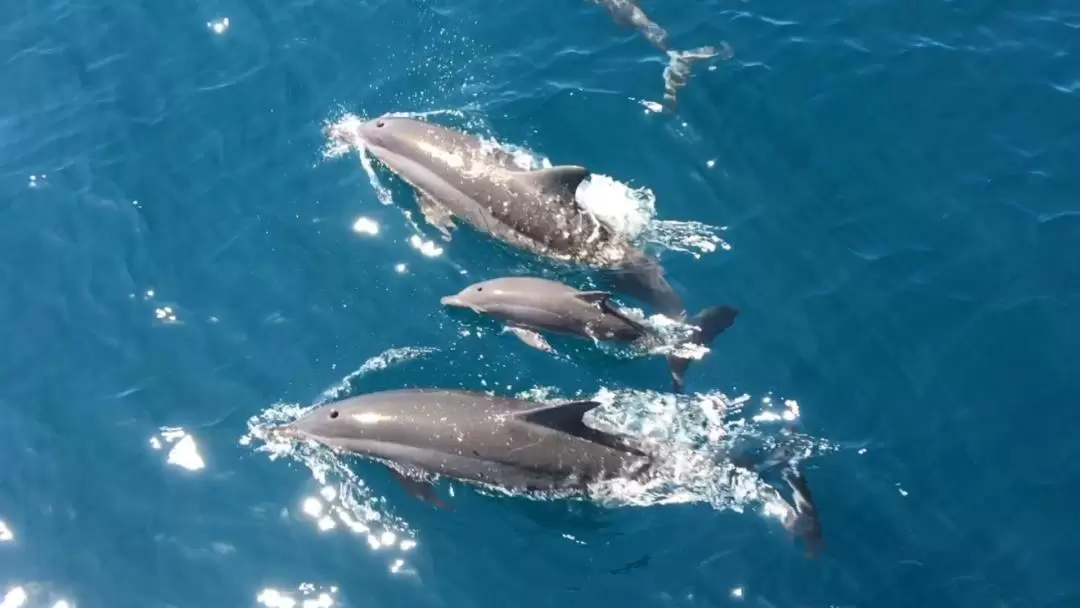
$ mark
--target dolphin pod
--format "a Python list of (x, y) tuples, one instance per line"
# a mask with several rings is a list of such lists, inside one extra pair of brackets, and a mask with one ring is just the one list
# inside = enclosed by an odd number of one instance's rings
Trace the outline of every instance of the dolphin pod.
[[(441, 388), (413, 388), (363, 394), (315, 407), (293, 421), (271, 429), (272, 434), (381, 462), (412, 495), (439, 507), (450, 508), (437, 494), (432, 483), (439, 475), (470, 483), (528, 492), (587, 492), (595, 482), (617, 479), (644, 480), (655, 474), (659, 456), (652, 445), (631, 437), (602, 431), (585, 424), (584, 417), (598, 402), (542, 403), (471, 391)], [(424, 219), (448, 240), (459, 224), (542, 259), (599, 270), (615, 290), (633, 297), (674, 320), (687, 320), (684, 303), (666, 279), (660, 264), (582, 206), (575, 197), (578, 187), (591, 173), (580, 165), (563, 165), (537, 170), (522, 170), (505, 151), (463, 131), (414, 118), (385, 115), (360, 124), (354, 133), (365, 152), (412, 188)], [(482, 280), (441, 298), (442, 306), (467, 309), (501, 320), (525, 345), (551, 351), (543, 332), (648, 347), (662, 341), (655, 330), (631, 318), (611, 302), (611, 291), (582, 291), (562, 282), (526, 276)], [(664, 72), (666, 104), (674, 110), (676, 90), (686, 84), (692, 61), (721, 55), (731, 57), (730, 47), (703, 47), (688, 51), (670, 50), (666, 33), (630, 0), (591, 0), (608, 9), (618, 22), (635, 26), (647, 40), (670, 56)], [(730, 459), (738, 469), (770, 469), (783, 465), (783, 478), (793, 494), (782, 524), (816, 550), (821, 544), (821, 529), (810, 488), (795, 464), (773, 455), (772, 460)], [(706, 346), (732, 325), (739, 313), (733, 306), (712, 306), (687, 319), (693, 330), (686, 342)], [(668, 355), (673, 391), (682, 392), (690, 358)]]
[(590, 174), (585, 167), (566, 165), (531, 171), (518, 168), (507, 155), (474, 135), (414, 118), (383, 116), (359, 125), (355, 133), (366, 151), (415, 190), (417, 203), (426, 220), (449, 238), (455, 218), (505, 243), (555, 261), (604, 269), (617, 288), (657, 308), (660, 313), (679, 319), (684, 313), (682, 301), (667, 281), (659, 264), (581, 206), (574, 195), (578, 187)]
[[(596, 402), (547, 405), (445, 388), (374, 393), (320, 406), (277, 432), (384, 462), (410, 494), (447, 509), (427, 479), (433, 474), (510, 489), (583, 491), (591, 481), (647, 475), (654, 457), (628, 437), (615, 436), (589, 427), (581, 418)], [(459, 223), (503, 243), (550, 261), (600, 270), (615, 289), (641, 301), (674, 320), (687, 320), (684, 303), (666, 279), (660, 264), (583, 207), (576, 199), (577, 188), (591, 173), (584, 167), (566, 164), (538, 170), (522, 170), (508, 153), (469, 133), (416, 118), (385, 115), (361, 123), (353, 132), (366, 153), (412, 188), (424, 219), (450, 240)], [(610, 302), (610, 291), (581, 291), (561, 282), (535, 277), (501, 277), (473, 284), (440, 299), (442, 306), (467, 309), (501, 320), (524, 344), (543, 350), (552, 350), (540, 332), (650, 346), (660, 341), (654, 330), (630, 318)], [(812, 547), (821, 546), (821, 528), (808, 484), (792, 465), (783, 475), (794, 496), (782, 524)], [(713, 306), (687, 321), (694, 329), (687, 342), (705, 346), (733, 324), (739, 312), (732, 306)], [(682, 392), (690, 358), (667, 355), (674, 392)], [(753, 462), (734, 463), (743, 468), (754, 468)]]
[[(661, 340), (655, 331), (629, 317), (610, 302), (611, 293), (604, 291), (581, 291), (557, 281), (534, 277), (503, 277), (470, 285), (457, 294), (443, 297), (440, 302), (446, 306), (469, 309), (505, 321), (511, 332), (528, 345), (549, 352), (553, 350), (539, 331), (545, 331), (574, 337), (635, 343), (644, 348), (660, 344)], [(704, 346), (733, 324), (738, 311), (730, 306), (717, 306), (706, 309), (689, 321), (696, 328), (689, 341)], [(669, 354), (668, 360), (675, 392), (683, 392), (685, 371), (691, 362), (689, 358)]]

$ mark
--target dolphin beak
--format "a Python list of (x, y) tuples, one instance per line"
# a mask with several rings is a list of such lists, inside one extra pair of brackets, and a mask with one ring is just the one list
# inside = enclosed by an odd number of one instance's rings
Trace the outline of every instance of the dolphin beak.
[(304, 433), (297, 429), (294, 425), (290, 423), (268, 429), (267, 433), (269, 437), (296, 439), (300, 439), (304, 438)]
[(445, 306), (450, 306), (452, 307), (465, 308), (469, 306), (464, 302), (456, 295), (451, 295), (440, 298), (440, 303)]

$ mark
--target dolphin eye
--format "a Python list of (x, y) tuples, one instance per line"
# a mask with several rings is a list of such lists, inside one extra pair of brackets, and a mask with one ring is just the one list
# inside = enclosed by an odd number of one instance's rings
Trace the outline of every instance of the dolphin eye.
[(477, 287), (477, 291), (479, 292), (483, 291), (483, 288), (481, 287)]
[(329, 417), (332, 419), (336, 419), (339, 415), (339, 412), (336, 410), (331, 410), (329, 413)]
[(385, 122), (381, 119), (376, 121), (375, 126), (380, 128), (384, 126), (385, 124)]

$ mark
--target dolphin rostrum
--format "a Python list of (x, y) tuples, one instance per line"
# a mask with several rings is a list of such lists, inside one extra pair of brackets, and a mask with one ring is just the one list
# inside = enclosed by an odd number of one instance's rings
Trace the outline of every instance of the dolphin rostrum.
[(663, 72), (665, 87), (664, 100), (669, 109), (674, 109), (676, 100), (676, 91), (687, 84), (692, 62), (717, 56), (725, 60), (733, 57), (733, 50), (725, 41), (719, 50), (711, 46), (705, 46), (685, 51), (670, 50), (667, 32), (649, 18), (643, 10), (631, 0), (590, 0), (608, 9), (616, 23), (626, 26), (633, 26), (654, 46), (668, 55), (669, 61)]
[(390, 465), (396, 477), (415, 493), (432, 500), (430, 490), (424, 491), (426, 475), (435, 474), (470, 482), (523, 491), (584, 491), (590, 483), (619, 477), (634, 478), (649, 470), (654, 457), (631, 438), (610, 434), (587, 426), (581, 418), (600, 403), (589, 401), (547, 404), (460, 390), (425, 388), (382, 391), (319, 406), (295, 421), (275, 429), (282, 435), (313, 441), (339, 451), (362, 455)]
[[(550, 352), (552, 348), (542, 336), (540, 331), (596, 340), (632, 342), (647, 346), (661, 342), (655, 331), (629, 317), (610, 302), (611, 293), (604, 291), (581, 291), (557, 281), (535, 277), (502, 277), (469, 285), (456, 294), (443, 297), (440, 302), (446, 306), (471, 309), (477, 313), (489, 315), (506, 323), (511, 332), (530, 346)], [(696, 327), (690, 341), (704, 346), (733, 324), (738, 311), (728, 305), (707, 308), (688, 322)], [(675, 392), (683, 391), (685, 372), (691, 359), (669, 354), (668, 359)]]
[(366, 151), (416, 190), (418, 204), (428, 222), (440, 229), (447, 238), (455, 217), (505, 243), (553, 260), (611, 270), (609, 277), (619, 290), (647, 303), (666, 316), (677, 319), (684, 314), (682, 301), (664, 277), (661, 265), (581, 206), (574, 196), (578, 187), (590, 172), (581, 166), (558, 166), (536, 170), (520, 170), (507, 153), (470, 134), (415, 118), (382, 116), (359, 125), (355, 131)]

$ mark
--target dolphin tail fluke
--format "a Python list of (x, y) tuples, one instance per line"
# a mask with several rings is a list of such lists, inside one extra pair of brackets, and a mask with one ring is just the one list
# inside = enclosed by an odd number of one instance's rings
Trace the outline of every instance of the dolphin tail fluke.
[(725, 42), (719, 48), (711, 46), (705, 46), (689, 50), (682, 51), (672, 50), (668, 51), (669, 61), (663, 73), (665, 87), (664, 98), (666, 105), (671, 109), (675, 109), (676, 91), (687, 84), (693, 63), (701, 60), (718, 57), (724, 60), (730, 59), (733, 55), (733, 51), (730, 45)]
[(781, 447), (763, 455), (744, 454), (731, 454), (731, 463), (737, 467), (762, 474), (781, 467), (781, 476), (791, 490), (791, 500), (786, 500), (772, 484), (768, 485), (767, 498), (778, 511), (781, 523), (792, 537), (800, 539), (803, 543), (807, 557), (814, 558), (821, 553), (825, 546), (818, 510), (804, 472), (800, 464), (789, 450)]
[(785, 468), (782, 476), (791, 489), (794, 506), (794, 516), (785, 521), (785, 526), (791, 534), (803, 540), (808, 558), (814, 558), (824, 549), (824, 543), (821, 525), (811, 491), (804, 475), (796, 466)]
[[(733, 324), (738, 314), (738, 310), (729, 306), (713, 306), (702, 311), (688, 322), (697, 328), (690, 342), (703, 346), (707, 346), (720, 334)], [(686, 371), (692, 359), (673, 355), (669, 355), (668, 360), (673, 382), (673, 390), (677, 393), (683, 392)]]

